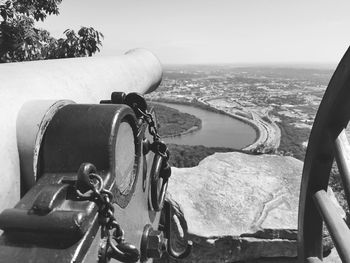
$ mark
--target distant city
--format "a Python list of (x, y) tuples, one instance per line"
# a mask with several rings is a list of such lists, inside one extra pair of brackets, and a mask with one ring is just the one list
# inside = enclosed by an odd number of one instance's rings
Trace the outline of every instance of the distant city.
[(218, 66), (170, 66), (166, 67), (161, 86), (149, 96), (149, 99), (155, 100), (204, 103), (234, 115), (253, 120), (259, 119), (264, 127), (276, 122), (281, 131), (281, 142), (278, 149), (286, 154), (290, 154), (302, 160), (304, 156), (304, 152), (315, 115), (323, 95), (334, 69), (309, 69), (303, 68), (247, 67)]

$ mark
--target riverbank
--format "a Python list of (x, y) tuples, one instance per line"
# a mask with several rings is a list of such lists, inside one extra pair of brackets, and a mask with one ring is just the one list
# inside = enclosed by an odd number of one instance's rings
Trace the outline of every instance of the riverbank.
[(263, 153), (268, 153), (275, 152), (279, 146), (280, 142), (281, 133), (279, 128), (273, 120), (269, 118), (268, 114), (266, 113), (262, 115), (250, 110), (247, 110), (240, 106), (232, 107), (232, 105), (226, 105), (222, 103), (217, 103), (221, 101), (218, 99), (225, 99), (225, 97), (205, 98), (201, 98), (197, 100), (188, 101), (185, 99), (175, 98), (177, 99), (164, 98), (152, 98), (152, 102), (158, 102), (188, 105), (198, 107), (210, 111), (218, 113), (227, 115), (231, 117), (239, 120), (251, 126), (256, 132), (257, 137), (253, 143), (241, 149), (246, 152)]
[(170, 138), (184, 136), (184, 135), (192, 133), (197, 131), (201, 129), (201, 126), (192, 126), (192, 127), (182, 132), (172, 135), (166, 135), (161, 137), (164, 138)]
[(149, 106), (155, 111), (158, 121), (158, 128), (160, 135), (164, 138), (168, 138), (180, 136), (197, 131), (202, 127), (202, 120), (193, 115), (186, 113), (180, 111), (167, 106), (155, 103), (149, 103)]
[(194, 133), (179, 137), (174, 137), (165, 139), (166, 143), (185, 145), (202, 145), (208, 147), (230, 147), (236, 149), (241, 149), (253, 143), (256, 139), (256, 131), (249, 125), (226, 114), (222, 114), (218, 112), (209, 111), (206, 109), (192, 105), (172, 104), (161, 102), (157, 102), (160, 104), (179, 110), (179, 111), (193, 115), (202, 120), (202, 127)]

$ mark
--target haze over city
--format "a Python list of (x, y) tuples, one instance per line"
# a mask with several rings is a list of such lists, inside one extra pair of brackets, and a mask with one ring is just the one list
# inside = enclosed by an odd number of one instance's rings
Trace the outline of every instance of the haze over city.
[(82, 26), (91, 26), (103, 33), (105, 37), (100, 55), (109, 55), (120, 54), (132, 48), (139, 47), (147, 48), (156, 54), (164, 64), (203, 64), (222, 63), (247, 64), (258, 63), (297, 64), (302, 63), (319, 64), (336, 64), (350, 43), (350, 34), (348, 29), (350, 25), (350, 17), (348, 13), (350, 2), (343, 0), (335, 2), (328, 0), (292, 1), (270, 0), (248, 0), (244, 1), (228, 0), (213, 1), (207, 0), (190, 0), (166, 1), (156, 0), (142, 1), (130, 0), (126, 1), (114, 0), (93, 1), (89, 0), (62, 1), (59, 16), (50, 16), (38, 26), (48, 29), (54, 36), (59, 37), (66, 28), (78, 29)]

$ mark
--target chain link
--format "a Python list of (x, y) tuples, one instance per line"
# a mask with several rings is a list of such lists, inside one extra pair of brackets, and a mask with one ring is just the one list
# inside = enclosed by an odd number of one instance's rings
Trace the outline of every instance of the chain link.
[[(129, 243), (125, 242), (123, 230), (114, 216), (114, 211), (113, 200), (114, 196), (112, 192), (105, 188), (104, 182), (100, 175), (96, 173), (96, 167), (89, 163), (82, 163), (78, 171), (78, 178), (75, 187), (75, 191), (79, 200), (87, 200), (96, 203), (98, 210), (98, 221), (101, 226), (101, 241), (99, 253), (99, 263), (103, 263), (108, 262), (111, 257), (122, 262), (131, 263), (137, 262), (140, 258), (140, 254), (137, 248)], [(161, 197), (163, 198), (165, 194), (168, 179), (171, 173), (171, 169), (168, 163), (169, 157), (169, 151), (165, 143), (161, 139), (153, 117), (151, 113), (147, 111), (147, 103), (140, 104), (130, 101), (129, 106), (134, 110), (136, 115), (148, 125), (148, 130), (153, 139), (151, 146), (151, 150), (158, 155), (164, 160), (161, 168), (163, 172), (161, 172), (158, 176), (163, 178), (162, 187), (162, 192)], [(132, 99), (139, 99), (139, 95), (133, 95)], [(157, 184), (152, 188), (158, 189)]]
[[(95, 202), (98, 207), (99, 223), (101, 226), (101, 235), (107, 242), (105, 254), (100, 262), (105, 262), (104, 258), (112, 257), (120, 260), (124, 262), (137, 262), (139, 258), (139, 252), (136, 247), (126, 242), (125, 242), (123, 230), (114, 216), (113, 193), (105, 188), (103, 180), (97, 173), (91, 172), (91, 170), (96, 170), (92, 164), (87, 163), (83, 163), (79, 169), (78, 174), (78, 178), (76, 186), (76, 193), (79, 199)], [(84, 184), (82, 188), (89, 189), (84, 193), (82, 193), (78, 186), (82, 184)], [(95, 169), (87, 169), (88, 166)]]
[(148, 125), (148, 130), (151, 135), (152, 135), (153, 139), (153, 146), (152, 150), (164, 158), (168, 161), (169, 159), (169, 153), (168, 149), (166, 145), (162, 140), (161, 142), (161, 137), (158, 132), (158, 130), (155, 124), (155, 122), (151, 113), (142, 111), (140, 108), (136, 108), (137, 110), (141, 115), (143, 119)]
[(151, 113), (142, 111), (140, 108), (137, 108), (138, 112), (142, 115), (143, 118), (148, 125), (148, 129), (150, 134), (153, 136), (153, 140), (155, 141), (160, 140), (160, 136), (156, 127), (155, 122)]
[(152, 114), (145, 110), (135, 107), (134, 110), (136, 109), (143, 120), (148, 124), (148, 128), (149, 132), (153, 137), (153, 143), (151, 143), (150, 148), (155, 154), (151, 170), (151, 176), (150, 185), (151, 201), (152, 207), (155, 211), (159, 211), (162, 209), (165, 198), (166, 191), (168, 186), (168, 180), (171, 175), (171, 168), (169, 164), (169, 158), (170, 154), (167, 146), (164, 142), (160, 140), (160, 136), (154, 121)]

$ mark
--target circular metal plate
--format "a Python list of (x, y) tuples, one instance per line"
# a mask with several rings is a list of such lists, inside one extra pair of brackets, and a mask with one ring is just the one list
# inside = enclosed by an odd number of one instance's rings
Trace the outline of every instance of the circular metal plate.
[(116, 141), (115, 146), (115, 155), (114, 160), (115, 164), (116, 182), (117, 187), (122, 195), (128, 195), (132, 189), (137, 173), (136, 174), (137, 165), (135, 165), (136, 154), (134, 133), (131, 127), (128, 122), (122, 121), (118, 129)]

